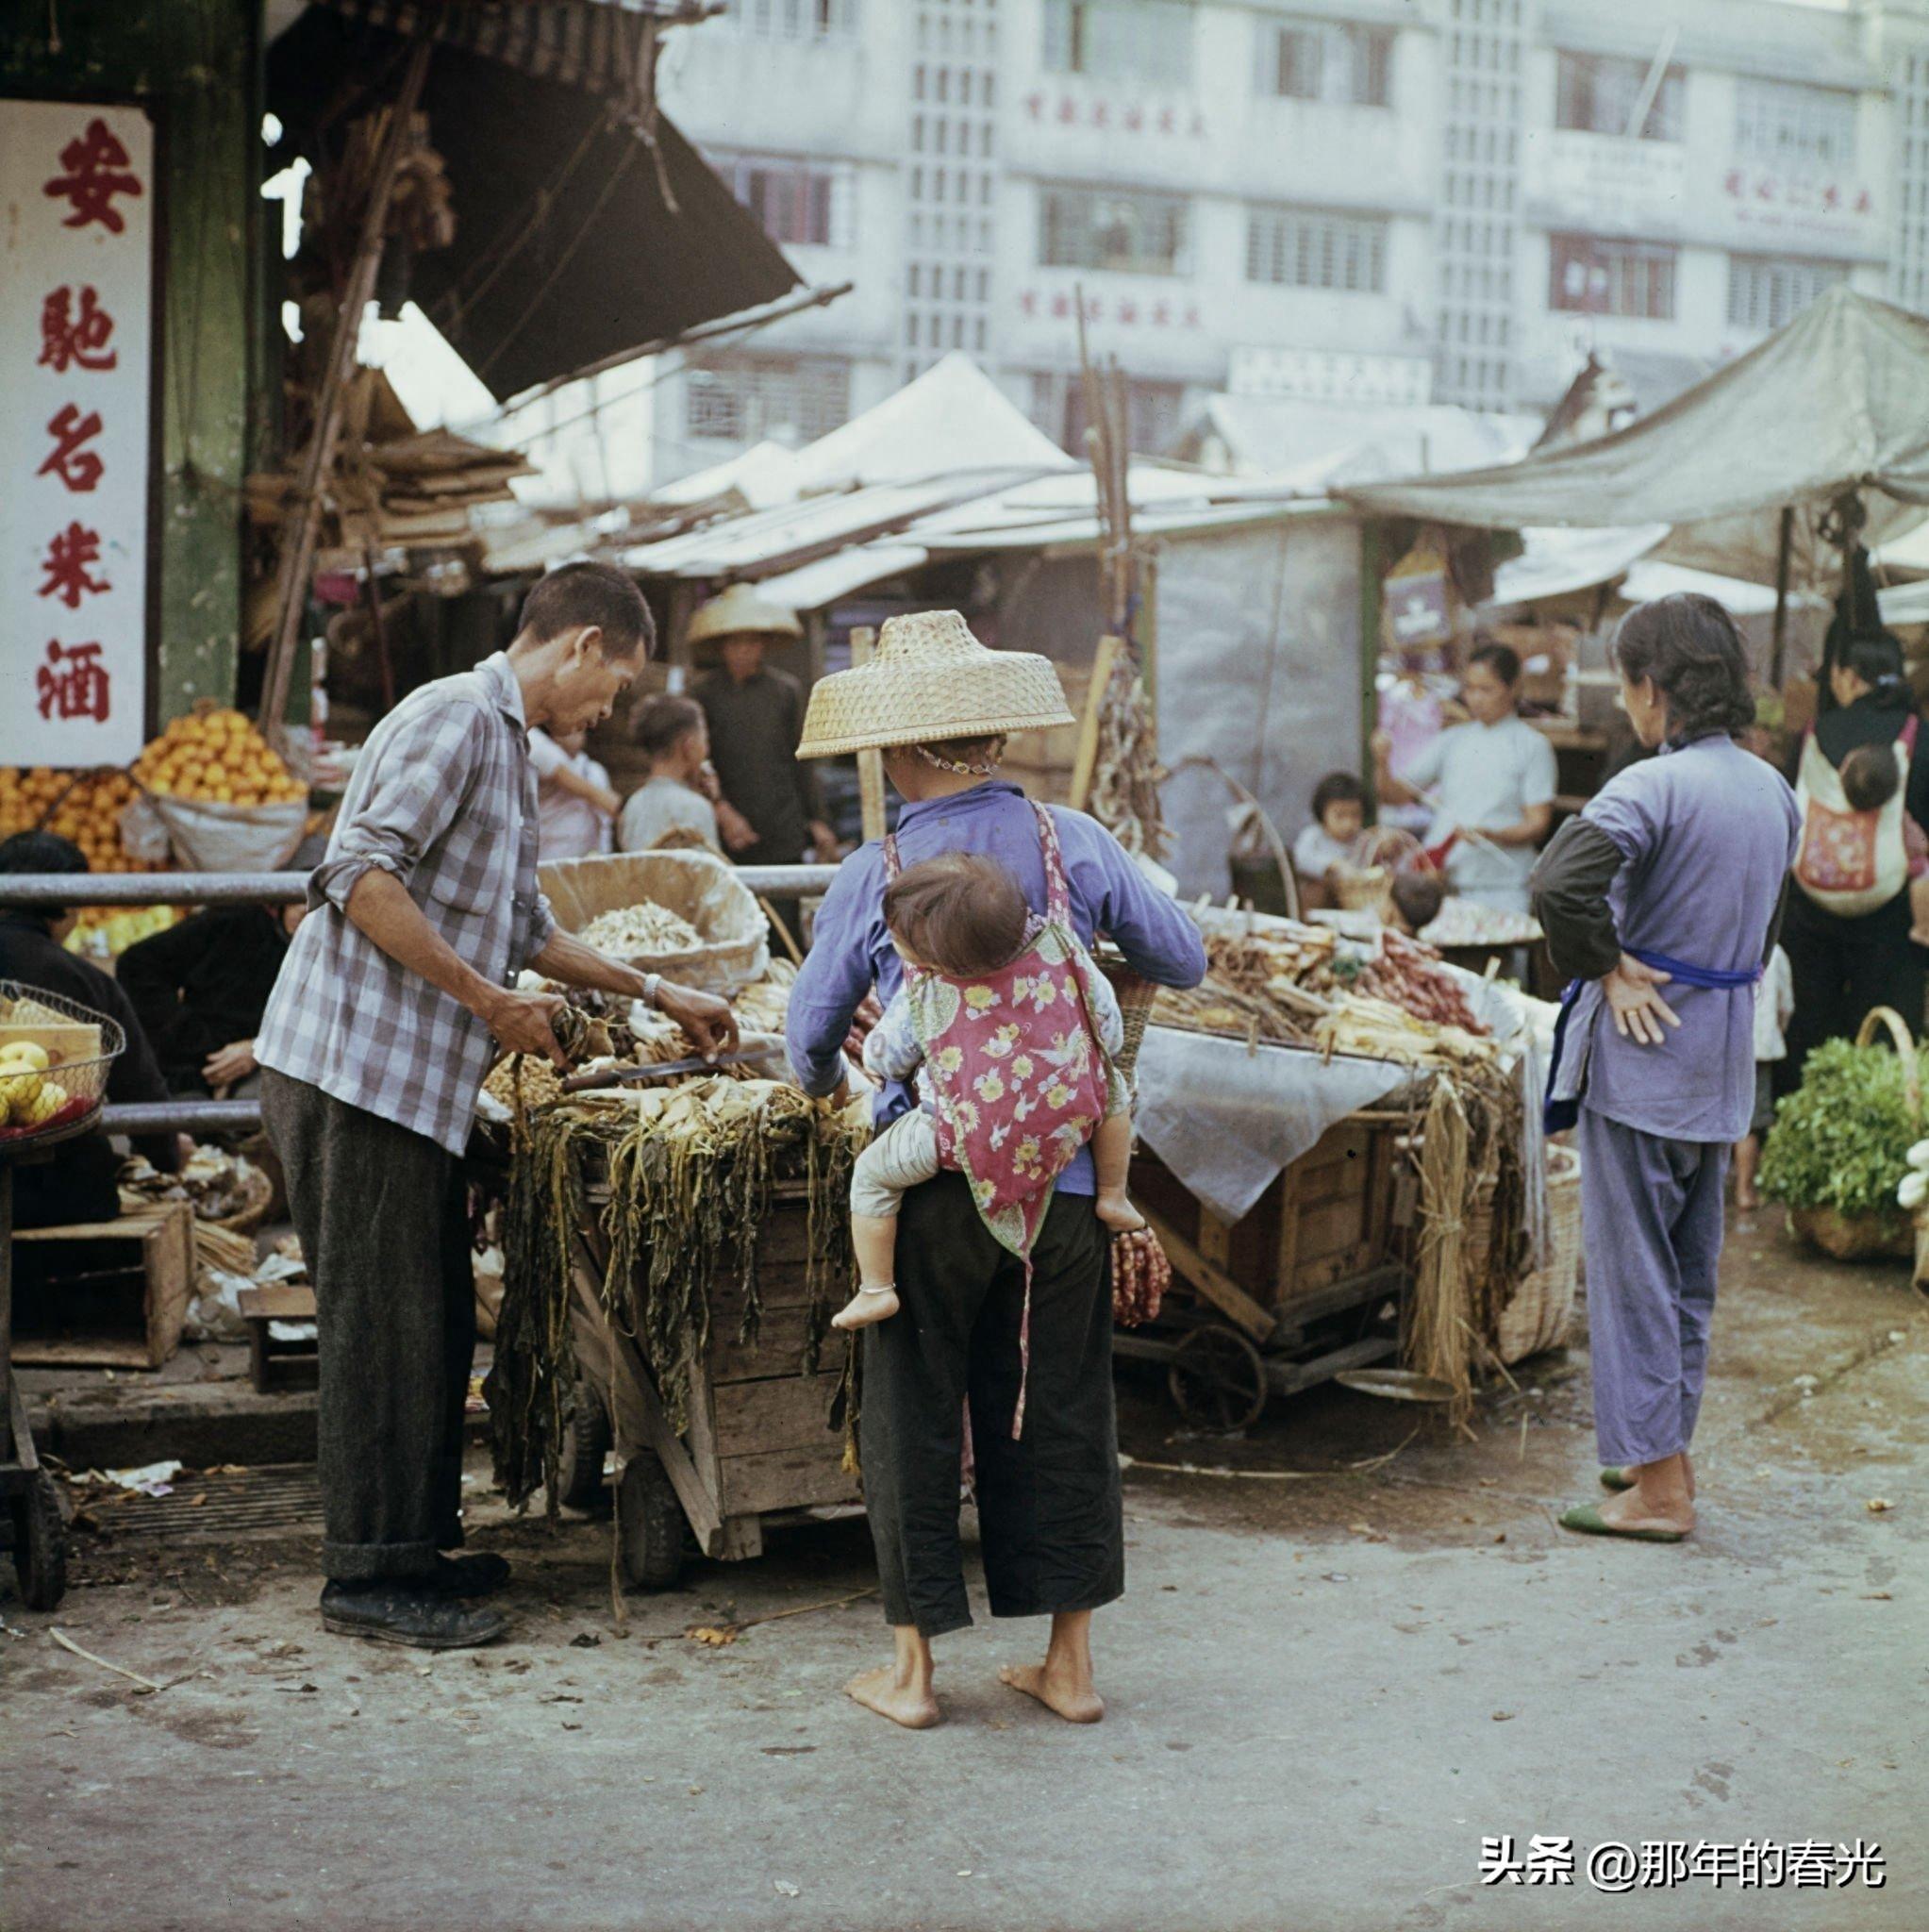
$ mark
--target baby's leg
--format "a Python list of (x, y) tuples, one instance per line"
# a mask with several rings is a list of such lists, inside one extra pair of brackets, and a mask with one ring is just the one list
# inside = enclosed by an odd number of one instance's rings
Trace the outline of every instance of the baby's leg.
[(846, 1307), (832, 1318), (833, 1327), (849, 1330), (885, 1320), (898, 1311), (899, 1303), (894, 1285), (894, 1251), (900, 1203), (906, 1189), (935, 1176), (940, 1168), (935, 1125), (928, 1115), (915, 1111), (899, 1119), (864, 1150), (854, 1167), (851, 1199), (851, 1232), (859, 1275), (859, 1289)]
[(1920, 944), (1929, 944), (1929, 870), (1921, 874), (1912, 877), (1908, 888), (1911, 911), (1911, 940)]
[(1130, 1204), (1127, 1190), (1129, 1166), (1133, 1139), (1133, 1124), (1130, 1112), (1122, 1109), (1108, 1116), (1094, 1132), (1091, 1142), (1097, 1188), (1096, 1211), (1101, 1223), (1115, 1232), (1134, 1231), (1146, 1225), (1143, 1217)]

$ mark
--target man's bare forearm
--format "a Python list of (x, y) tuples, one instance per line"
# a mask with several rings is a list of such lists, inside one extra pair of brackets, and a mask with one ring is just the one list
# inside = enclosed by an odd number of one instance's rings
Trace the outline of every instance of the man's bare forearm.
[(448, 994), (479, 1017), (488, 1018), (493, 998), (502, 991), (468, 966), (435, 930), (404, 886), (391, 873), (373, 867), (355, 881), (346, 907), (348, 919), (386, 955)]
[(561, 789), (590, 804), (607, 816), (615, 817), (621, 811), (622, 800), (612, 789), (594, 780), (568, 766), (563, 766), (551, 774), (551, 781)]
[(645, 975), (636, 969), (611, 958), (558, 928), (531, 962), (533, 968), (550, 979), (562, 984), (605, 991), (631, 999), (642, 997)]

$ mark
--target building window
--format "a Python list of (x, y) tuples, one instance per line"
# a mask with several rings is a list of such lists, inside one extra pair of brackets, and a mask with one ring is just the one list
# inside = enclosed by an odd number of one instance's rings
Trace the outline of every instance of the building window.
[(1048, 72), (1081, 75), (1099, 79), (1150, 83), (1176, 90), (1188, 88), (1191, 81), (1193, 9), (1189, 0), (1044, 0), (1043, 64)]
[(1184, 275), (1190, 269), (1188, 204), (1180, 197), (1070, 187), (1041, 190), (1039, 255), (1039, 265), (1157, 275)]
[(740, 31), (765, 38), (809, 42), (848, 38), (856, 30), (858, 0), (723, 0), (728, 18)]
[(1675, 271), (1677, 252), (1672, 246), (1557, 235), (1551, 237), (1550, 308), (1555, 310), (1656, 320), (1672, 320), (1675, 312)]
[(1272, 28), (1272, 48), (1259, 61), (1257, 71), (1261, 92), (1283, 97), (1350, 105), (1385, 106), (1389, 103), (1393, 30), (1353, 23), (1306, 21)]
[(853, 242), (852, 170), (776, 157), (751, 155), (718, 155), (710, 158), (716, 170), (740, 203), (752, 212), (770, 238), (780, 244), (848, 247)]
[[(1648, 83), (1651, 64), (1638, 59), (1559, 51), (1557, 55), (1556, 127), (1619, 136), (1630, 134), (1630, 120)], [(1684, 137), (1685, 74), (1680, 66), (1671, 66), (1665, 71), (1638, 131), (1638, 139), (1679, 142)]]
[(1290, 208), (1255, 208), (1248, 211), (1246, 274), (1248, 281), (1300, 288), (1378, 293), (1384, 290), (1388, 223), (1382, 219)]
[(1769, 169), (1784, 178), (1805, 179), (1838, 176), (1854, 166), (1856, 97), (1848, 92), (1790, 83), (1744, 79), (1738, 83), (1736, 149), (1738, 160)]
[(813, 441), (843, 424), (849, 418), (849, 364), (830, 358), (741, 357), (710, 364), (691, 365), (686, 371), (685, 432), (690, 439), (754, 442), (773, 436), (797, 444)]
[(1731, 325), (1751, 330), (1777, 330), (1800, 314), (1828, 289), (1847, 277), (1847, 265), (1826, 261), (1734, 256), (1729, 261), (1727, 318)]

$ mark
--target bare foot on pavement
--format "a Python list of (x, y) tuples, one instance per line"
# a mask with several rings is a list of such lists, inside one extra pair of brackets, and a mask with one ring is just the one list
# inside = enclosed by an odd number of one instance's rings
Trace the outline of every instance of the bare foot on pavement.
[(941, 1722), (941, 1713), (934, 1696), (912, 1687), (899, 1685), (894, 1668), (887, 1665), (858, 1674), (846, 1685), (847, 1693), (856, 1702), (907, 1729), (930, 1728)]
[(1094, 1690), (1074, 1689), (1051, 1677), (1045, 1665), (1006, 1665), (999, 1672), (1000, 1682), (1038, 1700), (1062, 1718), (1076, 1724), (1093, 1724), (1102, 1720), (1106, 1708), (1102, 1697)]

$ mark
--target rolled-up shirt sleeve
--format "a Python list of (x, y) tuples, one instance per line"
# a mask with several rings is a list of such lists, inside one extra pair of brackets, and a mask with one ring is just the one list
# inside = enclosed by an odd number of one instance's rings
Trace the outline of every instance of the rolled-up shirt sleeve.
[(464, 805), (486, 750), (487, 715), (478, 708), (460, 706), (425, 709), (405, 719), (375, 753), (378, 762), (368, 791), (352, 817), (338, 824), (325, 858), (308, 879), (308, 909), (329, 903), (345, 913), (354, 886), (369, 870), (383, 869), (407, 886), (426, 850), (447, 830)]

